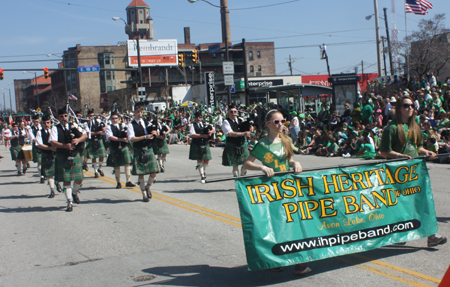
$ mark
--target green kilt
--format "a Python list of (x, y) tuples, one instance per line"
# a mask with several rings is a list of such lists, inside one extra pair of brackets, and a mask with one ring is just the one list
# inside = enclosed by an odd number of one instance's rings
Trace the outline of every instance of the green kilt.
[(167, 140), (164, 140), (164, 145), (163, 147), (159, 147), (156, 140), (154, 140), (153, 143), (152, 148), (153, 146), (153, 151), (155, 155), (165, 154), (169, 154), (168, 143), (167, 145)]
[(23, 145), (19, 145), (17, 146), (11, 146), (10, 151), (11, 155), (11, 159), (15, 161), (16, 160), (21, 160), (25, 159), (24, 156), (24, 154), (22, 150)]
[[(120, 149), (116, 149), (111, 146), (109, 156), (108, 154), (107, 162), (107, 166), (114, 167), (118, 167), (123, 166), (127, 164), (131, 164), (133, 161), (133, 157), (131, 153), (128, 145)], [(121, 152), (123, 156), (120, 158), (116, 157), (118, 152)]]
[(246, 141), (243, 145), (244, 153), (241, 155), (237, 155), (235, 149), (236, 145), (227, 141), (223, 152), (222, 161), (222, 165), (225, 166), (235, 166), (244, 164), (249, 154), (248, 151), (248, 147)]
[(33, 162), (36, 163), (41, 163), (41, 161), (42, 155), (40, 151), (38, 153), (39, 148), (34, 145), (32, 147)]
[[(143, 150), (140, 149), (135, 147), (134, 150), (134, 154), (132, 170), (131, 171), (132, 175), (144, 175), (148, 174), (157, 173), (159, 172), (159, 167), (154, 154), (152, 148), (150, 148)], [(143, 151), (147, 151), (148, 152), (150, 156), (150, 160), (146, 163), (145, 164), (140, 161), (140, 156)]]
[(99, 148), (97, 150), (93, 150), (94, 140), (90, 140), (89, 142), (88, 149), (89, 158), (93, 159), (96, 158), (103, 158), (107, 157), (107, 153), (102, 139), (100, 139), (98, 140), (99, 144)]
[(81, 156), (85, 156), (85, 157), (89, 158), (88, 148), (89, 144), (89, 142), (87, 141), (85, 141), (85, 147), (82, 152), (81, 155)]
[(57, 153), (56, 155), (55, 172), (55, 180), (58, 182), (66, 182), (79, 180), (83, 180), (84, 176), (82, 166), (81, 158), (79, 154), (73, 159), (74, 163), (72, 167), (69, 169), (65, 169), (64, 166), (64, 162), (67, 161), (67, 157), (63, 155)]
[(207, 143), (206, 147), (206, 151), (207, 150), (205, 154), (202, 154), (201, 150), (200, 145), (198, 145), (193, 143), (190, 145), (189, 158), (191, 160), (210, 160), (212, 159), (209, 145)]
[(47, 159), (50, 158), (54, 158), (55, 156), (51, 154), (42, 153), (41, 164), (41, 175), (44, 176), (54, 176), (55, 174), (55, 158), (53, 161), (51, 165), (50, 166), (46, 165)]

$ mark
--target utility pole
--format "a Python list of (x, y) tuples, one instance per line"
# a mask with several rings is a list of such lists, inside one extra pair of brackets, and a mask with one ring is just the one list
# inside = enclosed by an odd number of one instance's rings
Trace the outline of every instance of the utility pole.
[(292, 66), (292, 62), (291, 55), (289, 55), (289, 62), (288, 63), (290, 71), (290, 75), (292, 76), (293, 75)]
[(395, 72), (393, 68), (392, 53), (390, 37), (389, 32), (387, 17), (387, 8), (383, 8), (384, 12), (384, 16), (386, 31), (386, 35), (388, 48), (389, 58), (390, 68), (390, 72), (391, 76), (393, 76)]
[(379, 23), (378, 4), (378, 0), (374, 0), (374, 11), (376, 31), (376, 35), (377, 55), (377, 68), (379, 78), (382, 74), (381, 59), (380, 39), (379, 30)]
[(247, 59), (246, 41), (244, 37), (242, 40), (243, 55), (244, 71), (244, 83), (245, 93), (246, 105), (248, 106), (250, 105), (249, 96), (248, 74)]

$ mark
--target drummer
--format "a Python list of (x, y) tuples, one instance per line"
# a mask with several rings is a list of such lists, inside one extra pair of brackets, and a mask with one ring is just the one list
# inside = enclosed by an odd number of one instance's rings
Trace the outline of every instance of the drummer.
[(44, 116), (42, 119), (42, 124), (43, 128), (37, 132), (36, 139), (36, 144), (42, 151), (42, 161), (41, 174), (47, 178), (50, 189), (50, 193), (49, 198), (53, 198), (55, 195), (55, 183), (54, 179), (55, 171), (55, 160), (54, 160), (56, 149), (55, 147), (52, 147), (49, 141), (52, 124), (50, 117)]
[[(33, 123), (30, 128), (29, 133), (29, 138), (32, 145), (32, 151), (33, 159), (32, 159), (34, 163), (37, 163), (38, 173), (41, 174), (41, 166), (42, 151), (38, 146), (36, 139), (37, 134), (42, 128), (40, 123), (40, 119), (38, 115), (36, 115), (32, 117), (32, 119)], [(40, 183), (44, 183), (45, 179), (43, 175), (41, 175), (40, 182)]]
[[(26, 173), (27, 170), (25, 157), (22, 149), (24, 145), (27, 134), (24, 129), (19, 129), (19, 126), (17, 122), (15, 122), (11, 125), (13, 129), (11, 134), (12, 134), (9, 138), (11, 145), (10, 151), (12, 160), (16, 162), (16, 166), (19, 177)], [(21, 168), (23, 164), (23, 169)]]

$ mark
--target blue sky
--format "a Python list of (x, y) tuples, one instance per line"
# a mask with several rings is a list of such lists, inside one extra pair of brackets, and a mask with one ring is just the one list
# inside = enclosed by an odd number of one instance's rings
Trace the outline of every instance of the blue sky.
[[(364, 61), (364, 72), (376, 72), (375, 18), (366, 21), (365, 16), (375, 13), (373, 0), (361, 0), (321, 1), (301, 0), (286, 4), (256, 9), (242, 9), (245, 8), (282, 3), (290, 0), (227, 0), (230, 11), (231, 41), (238, 44), (244, 37), (247, 42), (256, 41), (275, 41), (276, 69), (278, 75), (289, 75), (287, 62), (290, 54), (295, 61), (293, 65), (293, 74), (326, 74), (326, 62), (319, 59), (319, 44), (327, 43), (331, 73), (352, 72), (357, 65), (361, 72), (361, 61)], [(56, 68), (57, 62), (63, 51), (78, 44), (89, 46), (112, 44), (126, 40), (123, 22), (111, 20), (113, 16), (126, 18), (125, 9), (132, 0), (15, 0), (2, 2), (0, 60), (0, 69), (27, 69)], [(143, 0), (151, 7), (150, 14), (154, 21), (154, 39), (178, 39), (179, 44), (184, 42), (183, 27), (191, 27), (191, 43), (221, 42), (220, 10), (201, 1), (192, 4), (185, 0)], [(431, 18), (437, 13), (444, 13), (450, 18), (450, 5), (445, 0), (428, 0), (435, 6), (426, 17), (407, 13), (407, 26), (409, 32), (417, 28), (418, 20)], [(32, 74), (19, 72), (5, 72), (5, 78), (0, 83), (0, 105), (3, 105), (3, 92), (6, 96), (6, 104), (9, 108), (9, 88), (14, 98), (13, 84), (9, 85), (14, 79), (33, 78)], [(403, 40), (405, 33), (404, 1), (394, 0), (396, 26), (399, 31), (399, 41)], [(380, 16), (383, 16), (383, 7), (388, 8), (388, 22), (391, 29), (393, 25), (391, 0), (378, 0)], [(380, 34), (385, 35), (384, 21), (380, 19)], [(220, 0), (209, 0), (212, 4), (220, 5)], [(449, 18), (445, 24), (449, 27)]]

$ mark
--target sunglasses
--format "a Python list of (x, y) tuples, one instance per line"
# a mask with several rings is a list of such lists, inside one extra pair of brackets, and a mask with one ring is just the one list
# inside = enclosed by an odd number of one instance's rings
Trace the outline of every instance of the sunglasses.
[(279, 123), (285, 124), (286, 120), (284, 119), (280, 120), (275, 120), (269, 121), (267, 122), (272, 122), (276, 125), (281, 124)]
[(406, 109), (410, 108), (411, 106), (411, 108), (415, 105), (411, 104), (402, 104), (402, 107)]
[(111, 117), (111, 119), (115, 120), (116, 119), (120, 119), (117, 117)]
[(235, 114), (236, 112), (236, 115), (238, 111), (236, 110), (231, 110), (228, 112)]

